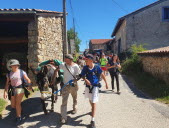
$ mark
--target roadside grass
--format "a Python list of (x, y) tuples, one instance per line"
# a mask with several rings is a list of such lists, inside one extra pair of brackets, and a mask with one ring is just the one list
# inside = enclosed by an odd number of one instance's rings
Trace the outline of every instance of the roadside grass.
[(152, 75), (150, 73), (144, 72), (143, 67), (143, 66), (139, 57), (137, 54), (139, 52), (141, 52), (145, 50), (141, 45), (133, 45), (131, 48), (131, 56), (124, 61), (123, 60), (121, 72), (127, 76), (137, 87), (148, 95), (156, 100), (160, 101), (164, 103), (169, 104), (169, 84), (167, 84), (163, 81)]
[(145, 72), (140, 73), (142, 72), (137, 73), (135, 72), (131, 72), (127, 74), (126, 74), (138, 88), (144, 92), (148, 95), (156, 100), (160, 101), (166, 104), (169, 104), (169, 85), (165, 83), (165, 82), (154, 77), (150, 74)]
[(0, 98), (0, 120), (2, 117), (2, 112), (5, 108), (7, 103), (5, 100)]

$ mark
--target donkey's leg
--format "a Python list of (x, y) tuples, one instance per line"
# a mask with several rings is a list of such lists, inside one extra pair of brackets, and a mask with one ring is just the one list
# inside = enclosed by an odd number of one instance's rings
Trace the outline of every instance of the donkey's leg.
[(45, 115), (46, 114), (47, 116), (48, 113), (45, 105), (45, 101), (42, 99), (41, 98), (42, 107)]
[[(54, 103), (56, 103), (58, 98), (58, 93), (54, 94)], [(58, 91), (58, 85), (56, 84), (54, 88), (54, 91)]]

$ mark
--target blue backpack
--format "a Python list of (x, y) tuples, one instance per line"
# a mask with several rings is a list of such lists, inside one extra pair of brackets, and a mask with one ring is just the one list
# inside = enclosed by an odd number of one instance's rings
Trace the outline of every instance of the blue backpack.
[[(87, 66), (85, 67), (86, 73), (86, 78), (87, 76), (87, 75), (92, 73), (92, 75), (96, 75), (99, 81), (100, 81), (100, 75), (102, 75), (98, 73), (98, 69), (99, 65), (95, 64), (94, 67), (94, 72), (89, 72), (89, 67)], [(87, 85), (85, 86), (89, 88), (89, 93), (92, 93), (92, 91), (94, 87), (94, 86), (97, 87), (101, 88), (102, 85), (99, 83), (96, 85), (91, 86), (93, 87)]]

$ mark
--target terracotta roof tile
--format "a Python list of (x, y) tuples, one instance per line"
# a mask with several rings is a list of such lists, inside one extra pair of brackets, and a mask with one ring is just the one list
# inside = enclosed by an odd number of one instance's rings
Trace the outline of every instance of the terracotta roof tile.
[(63, 12), (52, 11), (48, 10), (34, 9), (25, 8), (27, 9), (20, 8), (22, 9), (15, 9), (17, 8), (13, 9), (9, 8), (10, 9), (4, 8), (6, 9), (0, 9), (0, 12), (8, 12), (13, 11), (24, 12), (22, 11), (27, 12), (34, 11), (40, 13), (61, 13)]
[(113, 40), (115, 39), (92, 39), (89, 41), (93, 44), (103, 44)]
[(164, 47), (156, 49), (146, 51), (138, 53), (139, 54), (147, 54), (160, 53), (169, 53), (169, 46), (165, 47)]

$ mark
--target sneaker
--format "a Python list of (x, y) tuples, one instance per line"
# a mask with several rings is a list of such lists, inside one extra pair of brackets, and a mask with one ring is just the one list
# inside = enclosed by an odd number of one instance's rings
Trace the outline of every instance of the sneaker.
[(117, 94), (120, 94), (122, 92), (118, 91), (117, 90)]
[(66, 122), (66, 120), (62, 118), (61, 120), (61, 124), (65, 124)]
[(22, 119), (21, 117), (17, 117), (16, 120), (16, 125), (19, 125), (21, 123)]
[(77, 113), (77, 109), (74, 109), (72, 112), (72, 114), (76, 114)]
[(91, 128), (96, 128), (95, 123), (94, 121), (91, 121)]

